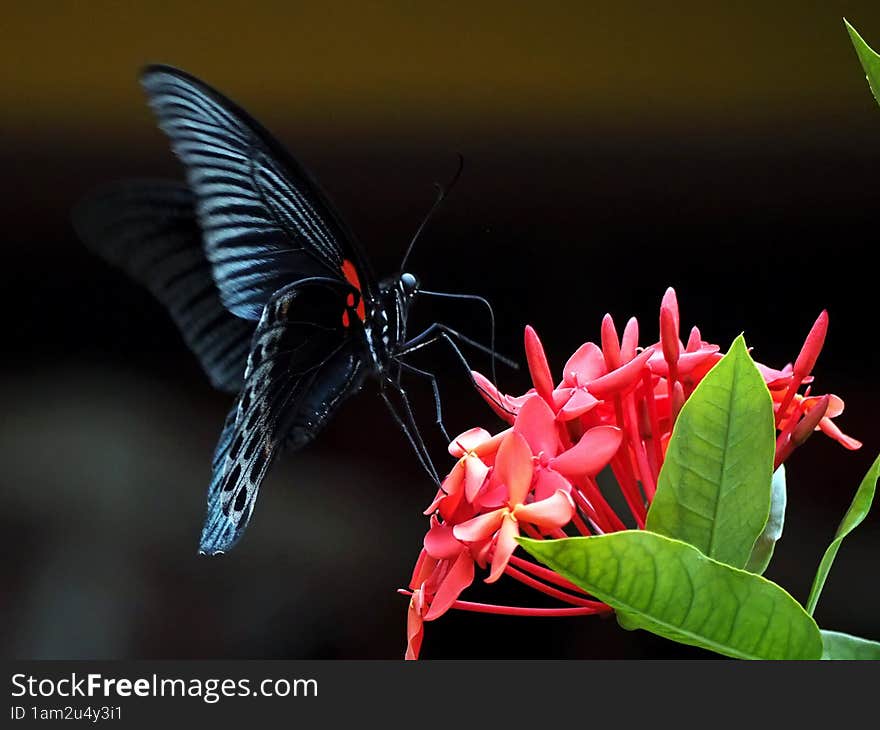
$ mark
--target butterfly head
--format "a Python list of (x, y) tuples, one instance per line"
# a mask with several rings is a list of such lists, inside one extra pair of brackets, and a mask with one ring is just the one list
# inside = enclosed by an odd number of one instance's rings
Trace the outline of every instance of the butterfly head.
[(406, 300), (412, 299), (418, 291), (419, 287), (419, 282), (416, 276), (407, 272), (405, 272), (400, 274), (398, 285), (401, 293)]

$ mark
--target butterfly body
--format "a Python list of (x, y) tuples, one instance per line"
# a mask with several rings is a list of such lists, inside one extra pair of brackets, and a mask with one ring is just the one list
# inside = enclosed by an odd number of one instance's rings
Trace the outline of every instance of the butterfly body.
[[(166, 305), (215, 387), (237, 394), (215, 449), (200, 551), (209, 555), (227, 552), (247, 527), (260, 486), (282, 445), (297, 449), (311, 441), (340, 405), (372, 376), (389, 406), (392, 391), (408, 405), (400, 380), (409, 311), (418, 288), (415, 277), (405, 272), (378, 282), (358, 243), (309, 174), (246, 112), (200, 80), (171, 67), (155, 66), (145, 70), (141, 82), (174, 151), (183, 164), (187, 182), (145, 181), (114, 186), (86, 201), (75, 212), (74, 223), (88, 246), (147, 286)], [(404, 419), (397, 419), (413, 443)]]

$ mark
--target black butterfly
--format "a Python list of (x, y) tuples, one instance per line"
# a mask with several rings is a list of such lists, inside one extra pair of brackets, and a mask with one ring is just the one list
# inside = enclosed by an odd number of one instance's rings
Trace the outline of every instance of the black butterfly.
[(443, 428), (435, 376), (401, 361), (402, 356), (441, 339), (466, 363), (453, 338), (500, 356), (438, 323), (407, 340), (407, 316), (416, 294), (480, 298), (421, 291), (414, 276), (403, 272), (379, 284), (355, 239), (309, 174), (246, 112), (201, 81), (172, 67), (150, 66), (140, 77), (160, 124), (185, 168), (188, 185), (159, 181), (130, 182), (114, 186), (83, 202), (74, 213), (75, 228), (89, 247), (148, 287), (166, 306), (215, 387), (238, 394), (216, 445), (200, 552), (213, 555), (227, 551), (239, 540), (249, 521), (260, 485), (282, 443), (297, 449), (308, 443), (346, 397), (359, 389), (368, 374), (378, 378), (380, 392), (430, 475), (438, 480), (400, 380), (403, 371), (429, 378), (434, 391), (438, 423)]

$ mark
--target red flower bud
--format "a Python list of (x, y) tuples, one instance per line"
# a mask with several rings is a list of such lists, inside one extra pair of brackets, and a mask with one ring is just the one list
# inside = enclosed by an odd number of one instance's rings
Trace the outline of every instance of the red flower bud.
[(793, 370), (795, 379), (803, 379), (811, 373), (824, 344), (829, 322), (827, 311), (823, 310), (813, 325), (795, 362)]
[(552, 391), (553, 387), (552, 377), (542, 344), (536, 332), (532, 327), (527, 325), (525, 329), (525, 349), (529, 369), (533, 383), (537, 392), (549, 405), (553, 405)]
[(624, 330), (621, 342), (621, 356), (622, 360), (627, 361), (631, 360), (635, 357), (638, 346), (639, 330), (638, 322), (635, 317), (631, 317), (628, 321)]
[(825, 395), (814, 404), (804, 415), (792, 432), (791, 439), (795, 446), (800, 446), (811, 436), (828, 410), (831, 398), (830, 395)]
[(621, 366), (621, 349), (616, 328), (611, 314), (606, 314), (603, 319), (601, 327), (601, 339), (602, 349), (606, 365), (609, 371), (616, 369)]
[(674, 367), (678, 361), (679, 355), (679, 346), (678, 331), (675, 316), (672, 310), (664, 306), (660, 312), (660, 328), (661, 344), (664, 358), (670, 367)]
[(674, 320), (676, 337), (680, 329), (680, 324), (679, 309), (675, 290), (671, 287), (669, 287), (664, 294), (661, 303), (661, 309), (669, 309), (672, 313)]
[(684, 404), (685, 400), (684, 388), (680, 382), (675, 382), (673, 387), (671, 401), (671, 410), (672, 422), (674, 423)]

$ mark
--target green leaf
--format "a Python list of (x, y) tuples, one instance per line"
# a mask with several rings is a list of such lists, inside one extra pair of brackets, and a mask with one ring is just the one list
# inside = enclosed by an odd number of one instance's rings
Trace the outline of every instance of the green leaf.
[(691, 544), (710, 557), (740, 568), (746, 565), (768, 519), (771, 501), (771, 483), (775, 450), (775, 429), (772, 402), (767, 386), (748, 353), (741, 335), (734, 342), (730, 350), (709, 372), (688, 399), (678, 416), (658, 480), (658, 487), (647, 517), (647, 529)]
[(822, 640), (815, 622), (792, 597), (777, 585), (760, 576), (724, 564), (707, 557), (691, 545), (643, 530), (630, 530), (600, 536), (547, 540), (518, 539), (525, 550), (553, 570), (614, 608), (624, 628), (641, 628), (679, 642), (705, 648), (729, 656), (747, 659), (819, 659), (822, 652)]
[(880, 642), (873, 641), (834, 631), (822, 630), (823, 648), (822, 660), (880, 660)]
[(880, 104), (880, 56), (872, 50), (862, 38), (852, 25), (844, 19), (844, 22), (862, 66), (866, 74), (869, 86), (876, 101)]
[(880, 476), (880, 456), (878, 456), (863, 479), (853, 499), (851, 504), (839, 526), (834, 538), (823, 556), (816, 574), (806, 606), (807, 610), (812, 616), (829, 572), (843, 540), (852, 531), (864, 520), (871, 507), (875, 493), (877, 481)]
[(759, 574), (763, 574), (768, 566), (774, 552), (776, 542), (780, 539), (783, 531), (784, 520), (787, 498), (785, 466), (781, 464), (774, 474), (772, 480), (770, 515), (762, 532), (754, 544), (750, 558), (746, 566), (746, 570)]

